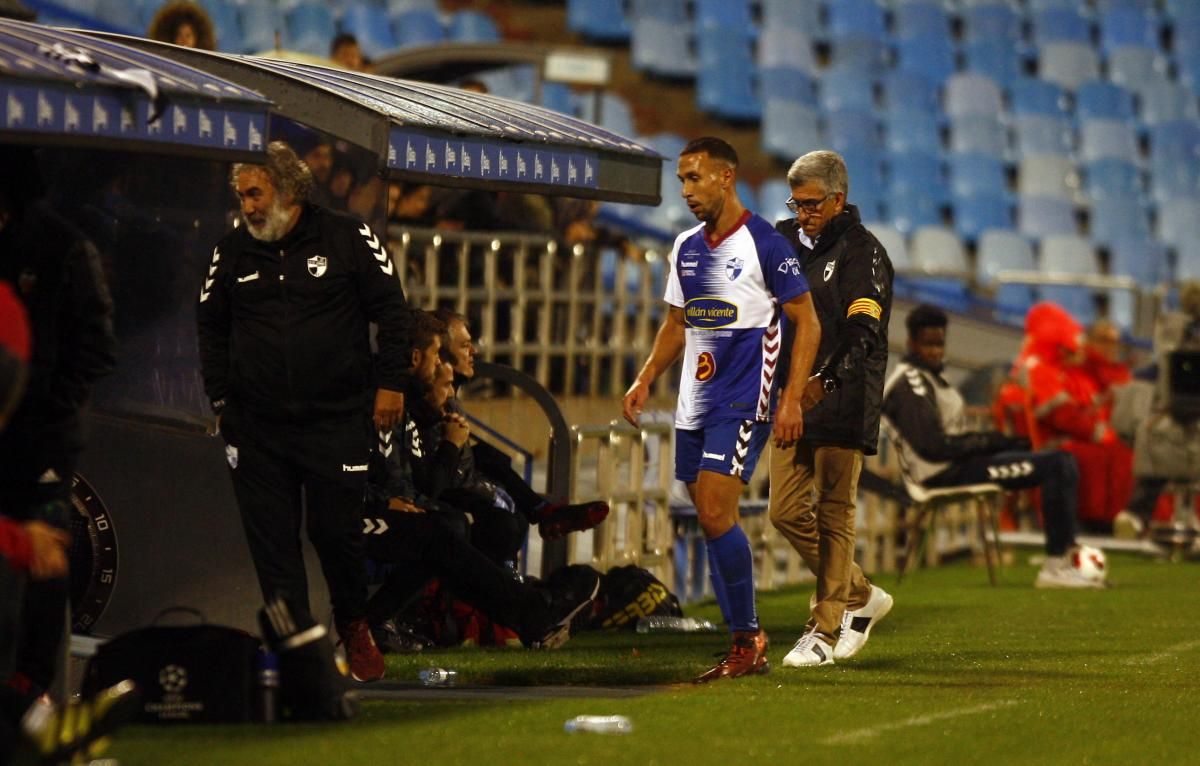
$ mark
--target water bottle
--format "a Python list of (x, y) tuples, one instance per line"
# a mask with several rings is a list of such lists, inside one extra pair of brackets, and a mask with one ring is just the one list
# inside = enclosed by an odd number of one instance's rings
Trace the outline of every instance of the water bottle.
[(280, 681), (278, 666), (278, 659), (275, 653), (267, 650), (260, 650), (258, 654), (258, 686), (259, 720), (264, 723), (276, 723), (278, 714), (278, 692)]
[(453, 686), (457, 680), (457, 671), (434, 667), (420, 670), (418, 675), (421, 682), (424, 686), (431, 687), (446, 687)]
[(608, 716), (580, 715), (565, 722), (564, 729), (567, 733), (584, 732), (589, 732), (607, 734), (626, 734), (632, 732), (633, 728), (632, 722), (626, 716), (614, 715)]
[(692, 617), (658, 616), (653, 615), (640, 618), (636, 627), (637, 633), (660, 632), (680, 632), (684, 633), (697, 632), (717, 632), (717, 627), (708, 620), (699, 620)]

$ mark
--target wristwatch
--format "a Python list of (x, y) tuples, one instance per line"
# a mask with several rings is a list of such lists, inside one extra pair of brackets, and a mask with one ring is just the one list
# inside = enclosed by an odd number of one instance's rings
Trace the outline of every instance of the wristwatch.
[(819, 373), (824, 393), (831, 394), (840, 388), (840, 382), (837, 377), (827, 371), (823, 371)]

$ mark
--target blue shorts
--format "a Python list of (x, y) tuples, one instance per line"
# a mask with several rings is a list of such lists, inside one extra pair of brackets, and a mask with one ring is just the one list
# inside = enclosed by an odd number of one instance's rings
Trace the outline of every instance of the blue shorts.
[(692, 483), (696, 481), (701, 470), (740, 477), (744, 483), (748, 483), (771, 430), (771, 424), (749, 420), (728, 420), (718, 422), (698, 430), (676, 429), (675, 456), (675, 478), (686, 483)]

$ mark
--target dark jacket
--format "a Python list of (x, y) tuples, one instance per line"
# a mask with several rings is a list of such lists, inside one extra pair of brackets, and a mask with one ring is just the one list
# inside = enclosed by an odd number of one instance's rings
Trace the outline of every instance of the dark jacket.
[[(217, 244), (200, 294), (197, 312), (201, 366), (207, 393), (216, 412), (229, 402), (264, 418), (279, 421), (345, 416), (370, 410), (376, 386), (400, 391), (407, 360), (405, 335), (409, 309), (389, 255), (369, 227), (353, 218), (307, 204), (293, 230), (278, 243), (256, 241), (243, 226), (232, 231)], [(372, 360), (368, 322), (378, 323), (378, 359)]]
[(113, 307), (95, 248), (71, 225), (39, 203), (25, 209), (0, 231), (0, 279), (11, 282), (28, 310), (33, 339), (27, 391), (0, 440), (0, 452), (47, 465), (68, 467), (84, 444), (80, 413), (87, 401), (92, 383), (114, 367), (116, 343), (112, 326)]
[[(861, 449), (867, 455), (876, 454), (882, 392), (887, 360), (887, 338), (892, 298), (893, 268), (885, 249), (861, 223), (857, 207), (848, 204), (843, 212), (827, 223), (812, 251), (800, 242), (798, 221), (794, 218), (778, 221), (775, 228), (791, 242), (799, 254), (810, 289), (822, 333), (817, 358), (818, 373), (835, 381), (838, 387), (804, 415), (804, 439), (811, 443)], [(787, 322), (779, 367), (782, 373), (778, 390), (785, 386), (795, 328)]]

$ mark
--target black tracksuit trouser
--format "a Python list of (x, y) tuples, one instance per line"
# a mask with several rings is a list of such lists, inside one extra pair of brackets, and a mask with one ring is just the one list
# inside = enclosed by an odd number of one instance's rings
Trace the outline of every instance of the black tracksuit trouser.
[(299, 533), (302, 521), (318, 556), (330, 594), (335, 622), (340, 626), (365, 617), (367, 585), (362, 528), (362, 508), (373, 433), (367, 412), (352, 417), (306, 422), (279, 422), (264, 420), (231, 404), (222, 414), (221, 429), (226, 441), (226, 456), (247, 539), (265, 601), (282, 596), (298, 618), (311, 617), (305, 568)]

